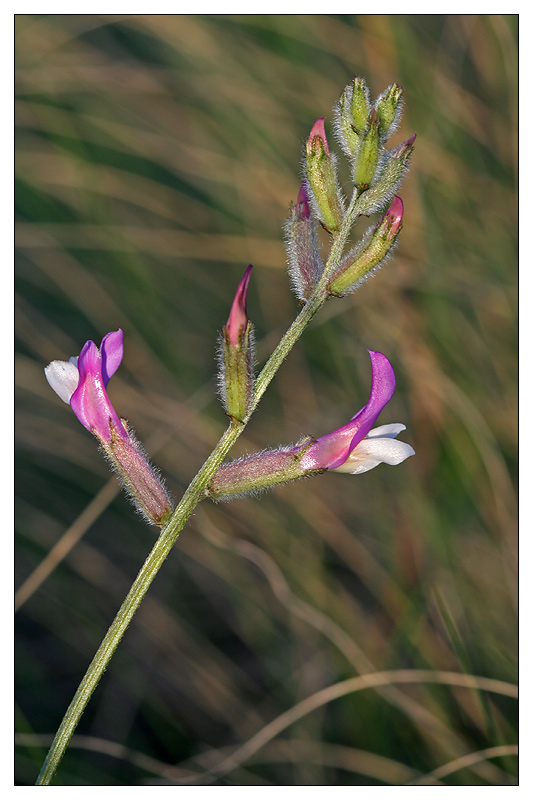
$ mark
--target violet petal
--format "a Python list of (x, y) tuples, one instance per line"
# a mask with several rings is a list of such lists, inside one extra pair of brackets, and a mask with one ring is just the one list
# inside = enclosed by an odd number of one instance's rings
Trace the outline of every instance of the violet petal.
[(100, 348), (102, 359), (102, 374), (105, 386), (107, 386), (109, 380), (116, 371), (120, 365), (123, 357), (123, 332), (120, 328), (119, 330), (110, 332), (103, 337)]
[(111, 437), (110, 423), (126, 439), (127, 434), (120, 420), (107, 395), (102, 370), (102, 356), (94, 342), (88, 341), (83, 347), (78, 360), (79, 378), (78, 386), (70, 400), (71, 407), (81, 423), (89, 430), (105, 442), (109, 442)]
[(384, 407), (392, 397), (395, 387), (395, 377), (391, 364), (383, 354), (369, 350), (372, 367), (372, 385), (369, 399), (366, 405), (344, 426), (318, 439), (305, 453), (300, 463), (304, 469), (335, 469), (346, 461), (350, 453), (368, 433)]

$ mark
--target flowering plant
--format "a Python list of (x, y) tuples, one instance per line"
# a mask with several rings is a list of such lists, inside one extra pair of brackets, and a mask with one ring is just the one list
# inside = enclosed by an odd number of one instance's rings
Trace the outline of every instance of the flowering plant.
[[(395, 375), (389, 360), (382, 353), (371, 351), (372, 381), (369, 401), (343, 426), (317, 438), (308, 435), (296, 444), (263, 451), (229, 463), (223, 460), (245, 427), (274, 375), (315, 314), (331, 298), (342, 298), (359, 287), (390, 256), (403, 224), (403, 203), (396, 193), (407, 171), (415, 136), (390, 151), (384, 145), (399, 123), (404, 91), (394, 83), (373, 102), (364, 79), (356, 78), (345, 89), (335, 109), (335, 135), (348, 160), (354, 187), (349, 201), (344, 195), (338, 178), (336, 157), (329, 146), (324, 117), (313, 124), (305, 146), (305, 177), (284, 229), (291, 285), (302, 308), (256, 378), (254, 371), (254, 334), (247, 310), (247, 295), (252, 269), (249, 265), (240, 283), (219, 341), (219, 393), (229, 421), (228, 428), (175, 507), (158, 472), (151, 465), (126, 421), (117, 415), (106, 390), (123, 357), (123, 331), (108, 332), (99, 348), (89, 339), (77, 358), (51, 362), (45, 370), (48, 382), (61, 399), (70, 406), (79, 420), (95, 437), (141, 514), (162, 530), (85, 675), (57, 733), (38, 778), (40, 784), (50, 783), (78, 722), (100, 678), (151, 583), (196, 506), (203, 498), (228, 499), (328, 471), (360, 474), (382, 463), (399, 464), (414, 453), (411, 446), (394, 438), (406, 427), (400, 423), (372, 427), (395, 391)], [(345, 249), (357, 218), (379, 212), (383, 215), (350, 250)], [(321, 227), (331, 240), (327, 261), (321, 257), (318, 234)]]

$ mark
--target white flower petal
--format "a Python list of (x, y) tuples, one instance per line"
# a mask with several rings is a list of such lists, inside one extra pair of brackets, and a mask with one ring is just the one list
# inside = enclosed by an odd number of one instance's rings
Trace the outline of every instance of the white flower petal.
[(69, 404), (72, 395), (78, 386), (79, 378), (79, 372), (77, 366), (77, 358), (74, 364), (72, 359), (68, 362), (56, 360), (50, 363), (45, 369), (45, 375), (50, 386), (65, 403)]
[[(344, 464), (338, 467), (335, 471), (344, 472), (352, 474), (360, 474), (372, 469), (382, 463), (386, 463), (390, 465), (397, 465), (415, 453), (413, 449), (409, 444), (386, 437), (381, 438), (375, 437), (363, 439), (352, 452)], [(382, 426), (388, 428), (395, 426)]]
[(394, 424), (388, 424), (374, 428), (368, 433), (366, 438), (385, 437), (395, 438), (400, 432), (406, 429), (406, 426), (400, 423), (396, 423)]

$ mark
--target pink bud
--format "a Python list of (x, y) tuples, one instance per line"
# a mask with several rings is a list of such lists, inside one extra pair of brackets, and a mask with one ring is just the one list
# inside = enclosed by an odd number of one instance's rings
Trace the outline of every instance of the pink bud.
[(400, 230), (403, 216), (403, 202), (399, 196), (394, 195), (394, 199), (390, 207), (382, 219), (380, 224), (385, 223), (388, 229), (387, 232), (387, 237), (389, 240), (395, 238), (399, 231)]
[(398, 157), (410, 154), (413, 149), (417, 134), (415, 133), (407, 140), (392, 151), (391, 155), (394, 157)]
[(239, 345), (239, 335), (245, 331), (248, 324), (248, 320), (246, 308), (247, 291), (251, 273), (253, 266), (249, 265), (245, 272), (235, 295), (226, 327), (227, 334), (230, 345), (235, 346)]
[(285, 226), (287, 252), (288, 256), (289, 270), (292, 286), (300, 302), (304, 303), (308, 300), (320, 278), (323, 271), (323, 265), (318, 248), (316, 234), (316, 221), (311, 215), (308, 196), (308, 183), (304, 180), (299, 191), (297, 201)]
[(308, 199), (307, 186), (305, 180), (301, 186), (298, 195), (296, 205), (297, 210), (299, 214), (302, 219), (308, 219), (310, 216), (310, 209)]
[(307, 154), (311, 155), (315, 146), (317, 139), (319, 140), (319, 144), (329, 157), (330, 153), (325, 131), (325, 118), (318, 118), (314, 124), (311, 130), (307, 144)]

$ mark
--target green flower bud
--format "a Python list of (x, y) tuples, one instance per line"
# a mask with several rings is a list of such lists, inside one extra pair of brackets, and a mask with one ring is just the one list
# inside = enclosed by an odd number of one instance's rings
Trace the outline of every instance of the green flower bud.
[(352, 175), (356, 187), (361, 191), (368, 189), (374, 180), (379, 163), (381, 150), (380, 145), (379, 124), (377, 115), (375, 110), (372, 110), (368, 127), (362, 138), (353, 163)]
[(240, 283), (235, 296), (227, 323), (223, 328), (219, 358), (219, 382), (220, 392), (226, 412), (229, 416), (241, 421), (245, 419), (251, 398), (254, 383), (253, 368), (253, 325), (248, 319), (246, 309), (247, 290), (252, 268), (251, 264), (247, 269)]
[(342, 223), (344, 215), (342, 198), (338, 184), (335, 161), (334, 157), (330, 152), (325, 133), (324, 118), (319, 118), (313, 126), (306, 147), (306, 168), (308, 185), (312, 191), (310, 199), (318, 217), (326, 228), (331, 231), (337, 231)]
[(335, 110), (336, 136), (345, 154), (351, 159), (357, 151), (364, 131), (367, 126), (371, 108), (369, 91), (363, 78), (354, 78), (353, 82), (344, 88)]
[(403, 89), (396, 84), (392, 84), (378, 97), (375, 104), (375, 108), (380, 128), (380, 134), (384, 142), (396, 128), (400, 119), (403, 103)]
[(367, 125), (369, 116), (371, 111), (370, 95), (369, 90), (364, 78), (360, 77), (356, 77), (353, 81), (353, 87), (351, 105), (351, 122), (357, 133), (362, 134)]
[(401, 227), (403, 212), (403, 204), (400, 197), (396, 196), (387, 212), (375, 228), (369, 230), (361, 242), (346, 255), (339, 265), (328, 287), (331, 294), (342, 296), (356, 289), (386, 258), (390, 253)]
[(359, 213), (366, 215), (382, 210), (398, 189), (408, 169), (408, 163), (414, 146), (415, 134), (394, 150), (389, 152), (385, 151), (386, 157), (380, 169), (379, 176), (375, 183), (366, 191), (362, 194), (359, 200)]

